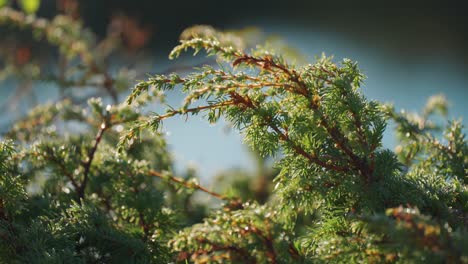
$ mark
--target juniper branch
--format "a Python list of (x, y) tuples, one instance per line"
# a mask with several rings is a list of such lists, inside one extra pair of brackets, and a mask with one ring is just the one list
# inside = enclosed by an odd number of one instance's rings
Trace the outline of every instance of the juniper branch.
[(183, 179), (168, 175), (163, 175), (162, 173), (152, 170), (150, 172), (149, 170), (149, 175), (174, 182), (180, 184), (185, 187), (191, 189), (196, 189), (208, 194), (218, 199), (227, 201), (231, 201), (232, 199), (225, 196), (209, 190), (206, 188), (198, 184), (185, 181)]
[(83, 166), (84, 170), (83, 175), (83, 180), (77, 192), (80, 203), (81, 205), (81, 200), (84, 199), (84, 195), (87, 184), (92, 163), (96, 152), (105, 132), (110, 126), (106, 123), (108, 122), (103, 122), (101, 125), (95, 138), (93, 147), (89, 150), (87, 159), (84, 163)]

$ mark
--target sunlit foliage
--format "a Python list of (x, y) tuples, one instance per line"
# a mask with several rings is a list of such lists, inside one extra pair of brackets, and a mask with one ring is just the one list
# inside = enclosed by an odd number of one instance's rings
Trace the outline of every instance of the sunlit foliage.
[[(0, 261), (18, 263), (330, 263), (467, 263), (467, 178), (468, 148), (461, 123), (433, 117), (438, 114), (446, 115), (447, 101), (441, 96), (432, 97), (420, 115), (396, 112), (392, 106), (366, 99), (359, 90), (364, 78), (356, 63), (348, 59), (337, 62), (324, 55), (311, 64), (296, 66), (265, 45), (248, 51), (241, 34), (217, 31), (205, 25), (183, 31), (181, 42), (169, 55), (175, 59), (184, 51), (204, 52), (217, 58), (219, 65), (196, 68), (189, 74), (156, 75), (137, 83), (125, 103), (104, 105), (101, 99), (91, 98), (86, 107), (66, 100), (37, 107), (11, 127), (0, 145)], [(251, 180), (245, 175), (228, 181), (237, 185), (228, 193), (218, 193), (200, 183), (191, 170), (181, 177), (175, 176), (162, 132), (164, 120), (177, 115), (199, 115), (214, 123), (223, 118), (242, 134), (244, 140), (257, 154), (275, 159), (275, 172), (264, 177), (266, 188), (261, 195), (246, 193), (245, 186)], [(165, 103), (165, 92), (179, 88), (187, 96), (180, 107), (169, 106), (165, 112), (154, 113), (154, 103)], [(390, 119), (395, 124), (400, 143), (395, 152), (382, 147), (382, 137)], [(67, 39), (56, 39), (48, 35), (55, 22), (38, 27), (37, 22), (27, 23), (53, 44), (68, 50)], [(14, 20), (19, 13), (2, 11), (0, 22), (17, 25), (25, 19)], [(195, 191), (211, 197), (216, 201), (202, 205), (194, 195)], [(81, 56), (85, 66), (93, 65), (92, 58), (72, 48), (74, 56)]]

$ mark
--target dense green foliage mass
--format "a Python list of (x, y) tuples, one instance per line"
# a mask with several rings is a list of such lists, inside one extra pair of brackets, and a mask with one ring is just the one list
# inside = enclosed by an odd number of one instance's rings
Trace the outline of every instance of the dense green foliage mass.
[[(100, 99), (89, 99), (87, 108), (67, 100), (35, 108), (28, 116), (13, 125), (0, 144), (0, 263), (318, 263), (468, 263), (467, 216), (468, 203), (467, 182), (468, 147), (461, 123), (453, 120), (444, 125), (436, 115), (446, 115), (447, 104), (442, 96), (432, 97), (421, 115), (398, 112), (391, 106), (366, 99), (358, 90), (364, 78), (355, 62), (346, 59), (338, 63), (327, 57), (320, 57), (312, 64), (294, 65), (266, 46), (260, 46), (248, 52), (241, 36), (235, 33), (223, 33), (206, 26), (197, 26), (183, 32), (181, 42), (169, 56), (174, 59), (186, 50), (204, 51), (218, 57), (219, 67), (204, 66), (187, 75), (157, 75), (138, 83), (125, 103), (105, 106)], [(227, 173), (216, 182), (216, 192), (200, 185), (190, 169), (184, 177), (175, 177), (161, 130), (163, 120), (178, 115), (200, 115), (212, 123), (224, 118), (240, 131), (245, 141), (255, 152), (276, 159), (275, 171), (263, 171), (261, 180), (238, 172)], [(149, 102), (165, 103), (164, 91), (179, 89), (187, 95), (181, 107), (169, 107), (165, 113), (146, 112), (155, 106)], [(382, 136), (390, 119), (395, 123), (400, 142), (395, 153), (382, 147)], [(194, 194), (194, 190), (214, 198), (216, 202), (202, 204)]]

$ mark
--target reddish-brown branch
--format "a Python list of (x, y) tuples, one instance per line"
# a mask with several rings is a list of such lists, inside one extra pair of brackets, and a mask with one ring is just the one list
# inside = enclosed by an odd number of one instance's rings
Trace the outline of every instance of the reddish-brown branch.
[[(348, 107), (348, 109), (351, 114), (353, 119), (353, 123), (356, 129), (359, 142), (363, 148), (367, 148), (371, 151), (373, 151), (368, 144), (366, 137), (364, 134), (364, 131), (361, 119), (359, 117), (357, 112), (353, 110), (351, 106), (348, 101), (344, 100), (344, 104)], [(341, 87), (341, 92), (344, 97), (348, 96), (348, 94), (346, 90), (342, 88)], [(331, 72), (327, 71), (326, 71), (327, 73), (332, 74)], [(325, 71), (325, 69), (321, 69)]]
[[(221, 251), (230, 251), (235, 253), (247, 263), (251, 263), (253, 264), (257, 263), (257, 262), (256, 258), (251, 255), (250, 254), (246, 249), (240, 248), (233, 245), (224, 245), (215, 243), (205, 238), (197, 238), (197, 242), (202, 244), (206, 244), (210, 246), (212, 248), (208, 249), (199, 249), (192, 253), (191, 252), (192, 256), (196, 257), (200, 255), (205, 255), (210, 254), (214, 252)], [(187, 258), (180, 258), (179, 256), (179, 260), (183, 260)]]
[(304, 96), (309, 97), (309, 92), (306, 85), (300, 80), (300, 76), (294, 70), (290, 71), (286, 66), (281, 64), (275, 63), (271, 57), (259, 58), (244, 54), (235, 59), (233, 63), (233, 66), (243, 63), (248, 64), (252, 64), (260, 67), (266, 70), (270, 70), (273, 68), (277, 69), (284, 73), (288, 76), (290, 80), (299, 85), (299, 89), (298, 92)]
[[(230, 105), (243, 105), (250, 108), (255, 109), (256, 107), (247, 95), (246, 97), (240, 95), (236, 92), (229, 92), (230, 95), (233, 100), (224, 102), (223, 103), (197, 107), (183, 110), (175, 110), (158, 117), (161, 120), (171, 117), (175, 115), (201, 111), (202, 110), (218, 108)], [(274, 63), (271, 59), (262, 59), (245, 55), (235, 60), (233, 64), (234, 66), (242, 62), (249, 62), (267, 68), (273, 67), (278, 69), (287, 74), (291, 80), (298, 84), (301, 88), (299, 93), (305, 96), (309, 94), (305, 85), (300, 79), (299, 75), (295, 71), (291, 71), (282, 65)], [(349, 171), (347, 168), (325, 162), (313, 155), (308, 153), (293, 142), (288, 136), (281, 132), (279, 128), (274, 125), (270, 122), (266, 123), (277, 133), (281, 140), (285, 141), (290, 145), (291, 145), (295, 152), (305, 157), (312, 162), (320, 166), (331, 170), (343, 172)], [(288, 91), (294, 92), (294, 87), (286, 84), (272, 83), (268, 82), (266, 83), (224, 86), (220, 86), (214, 89), (223, 89), (225, 90), (233, 88), (260, 88), (269, 86), (284, 87), (289, 87)], [(214, 88), (212, 87), (206, 87), (195, 92), (198, 93), (203, 93)], [(167, 82), (172, 81), (168, 79)]]
[[(359, 141), (363, 148), (371, 148), (368, 145), (364, 132), (361, 120), (358, 117), (357, 113), (350, 109), (353, 119), (354, 126), (356, 127), (358, 138)], [(371, 151), (373, 151), (372, 149)]]
[[(292, 148), (295, 152), (303, 156), (313, 163), (330, 170), (341, 172), (345, 172), (348, 171), (348, 168), (342, 167), (337, 165), (331, 164), (321, 160), (316, 156), (306, 152), (304, 149), (297, 145), (290, 139), (288, 135), (280, 130), (273, 122), (273, 118), (270, 116), (266, 117), (265, 124), (271, 128), (278, 135), (280, 139), (288, 143)], [(252, 101), (248, 96), (244, 97), (235, 92), (231, 92), (230, 95), (233, 99), (236, 104), (241, 104), (252, 109), (257, 109), (258, 107)]]
[[(310, 106), (313, 111), (319, 115), (320, 122), (334, 142), (336, 147), (349, 157), (354, 166), (366, 179), (366, 181), (370, 179), (371, 170), (367, 163), (355, 154), (350, 148), (348, 140), (338, 128), (330, 125), (325, 115), (320, 110), (319, 97), (311, 93), (299, 74), (295, 70), (291, 70), (285, 65), (275, 62), (272, 58), (268, 56), (260, 58), (238, 52), (233, 55), (237, 58), (231, 63), (234, 67), (240, 64), (255, 65), (265, 70), (273, 72), (281, 72), (288, 76), (288, 79), (298, 86), (295, 86), (277, 83), (268, 83), (252, 84), (225, 86), (221, 86), (216, 89), (247, 88), (259, 88), (268, 86), (287, 87), (289, 92), (295, 93), (303, 96), (310, 100)], [(303, 149), (292, 141), (287, 134), (283, 133), (277, 126), (272, 123), (271, 117), (270, 120), (265, 120), (268, 126), (273, 129), (280, 139), (288, 143), (295, 152), (303, 156), (313, 163), (330, 170), (345, 172), (350, 170), (347, 168), (343, 167), (320, 160), (316, 155), (308, 153)], [(205, 109), (220, 107), (227, 105), (243, 105), (246, 107), (254, 109), (258, 108), (250, 99), (248, 96), (243, 96), (234, 91), (229, 93), (233, 100), (226, 104), (222, 104), (199, 107), (183, 110), (178, 110), (159, 116), (160, 120), (179, 114), (183, 114), (189, 112), (196, 112)], [(214, 87), (209, 87), (198, 90), (197, 93), (203, 93)], [(358, 131), (362, 137), (363, 133)], [(326, 72), (326, 69), (321, 69)], [(171, 80), (166, 81), (171, 83)]]
[(332, 127), (328, 122), (326, 118), (321, 114), (321, 125), (324, 127), (335, 143), (337, 148), (344, 152), (350, 159), (356, 169), (361, 172), (361, 174), (365, 179), (367, 183), (370, 180), (371, 172), (369, 167), (366, 162), (359, 157), (349, 148), (349, 144), (347, 139), (336, 127)]
[[(273, 68), (280, 70), (288, 76), (290, 80), (298, 85), (298, 89), (292, 92), (299, 94), (305, 97), (309, 100), (312, 98), (310, 108), (319, 115), (321, 125), (322, 125), (333, 140), (338, 148), (346, 154), (351, 160), (355, 168), (360, 171), (367, 183), (370, 179), (371, 175), (371, 169), (366, 162), (356, 155), (349, 147), (349, 143), (346, 137), (340, 132), (338, 128), (330, 126), (326, 117), (320, 110), (319, 105), (311, 96), (306, 84), (302, 80), (295, 70), (290, 70), (284, 65), (276, 63), (270, 57), (258, 58), (244, 54), (245, 55), (240, 56), (233, 62), (233, 66), (243, 63), (256, 65), (266, 70), (271, 70)], [(317, 163), (314, 159), (308, 158), (311, 162)], [(318, 164), (326, 168), (325, 163)], [(275, 131), (280, 129), (272, 127)], [(282, 136), (279, 137), (286, 137), (286, 135)], [(300, 153), (301, 155), (305, 155)]]
[[(280, 70), (289, 76), (292, 81), (298, 84), (300, 88), (297, 92), (298, 93), (309, 98), (309, 93), (305, 84), (300, 80), (300, 76), (294, 71), (291, 71), (283, 65), (277, 64), (270, 59), (266, 58), (256, 58), (248, 55), (244, 55), (235, 60), (233, 64), (234, 66), (242, 62), (247, 63), (252, 63), (266, 69), (275, 68)], [(193, 112), (197, 112), (201, 110), (217, 108), (223, 107), (229, 105), (237, 105), (242, 104), (247, 107), (255, 109), (256, 107), (248, 96), (244, 97), (235, 92), (231, 92), (229, 93), (233, 100), (224, 102), (223, 103), (191, 108), (183, 110), (178, 110), (172, 111), (164, 115), (159, 116), (159, 120), (171, 117), (178, 114), (183, 114)], [(348, 171), (348, 168), (328, 163), (307, 152), (298, 146), (285, 134), (270, 121), (266, 123), (277, 133), (281, 140), (285, 141), (299, 154), (305, 157), (310, 161), (320, 166), (331, 170), (343, 172)], [(290, 92), (295, 92), (293, 86), (275, 83), (261, 83), (259, 84), (249, 84), (243, 85), (221, 86), (216, 89), (247, 88), (258, 88), (270, 86), (284, 87), (288, 87)], [(214, 88), (212, 87), (207, 87), (197, 91), (197, 93), (202, 93)], [(314, 104), (313, 107), (317, 108), (318, 106)]]
[(246, 89), (244, 90), (253, 89), (261, 89), (267, 87), (272, 87), (284, 89), (284, 90), (292, 92), (294, 88), (292, 85), (284, 83), (266, 82), (261, 82), (257, 83), (252, 83), (242, 84), (238, 83), (230, 85), (215, 85), (209, 86), (193, 91), (191, 95), (187, 98), (193, 98), (200, 95), (213, 90), (218, 91), (234, 89)]
[(87, 184), (89, 178), (89, 174), (92, 163), (99, 144), (100, 143), (105, 132), (109, 127), (106, 123), (107, 122), (103, 122), (95, 138), (93, 147), (92, 147), (88, 153), (88, 155), (87, 159), (84, 163), (83, 165), (84, 171), (83, 175), (83, 180), (81, 184), (79, 189), (77, 190), (79, 203), (81, 203), (80, 199), (84, 199), (84, 194)]
[(327, 169), (339, 172), (347, 172), (349, 168), (339, 166), (334, 164), (330, 164), (324, 161), (323, 161), (316, 156), (306, 152), (305, 150), (298, 146), (284, 133), (276, 126), (270, 123), (269, 126), (277, 133), (281, 140), (282, 140), (286, 142), (293, 148), (295, 152), (303, 156), (309, 160), (309, 161)]
[(158, 116), (158, 119), (161, 120), (177, 115), (196, 112), (203, 110), (209, 109), (213, 109), (220, 108), (226, 106), (232, 105), (235, 103), (232, 101), (227, 101), (217, 104), (215, 104), (190, 108), (183, 110), (174, 110), (167, 113), (163, 115)]
[(163, 179), (172, 181), (191, 189), (196, 189), (204, 192), (208, 194), (221, 200), (229, 201), (230, 199), (229, 198), (225, 196), (209, 190), (202, 186), (198, 184), (192, 183), (187, 182), (182, 179), (172, 176), (166, 176), (156, 171), (152, 170), (148, 173), (152, 176), (154, 176)]

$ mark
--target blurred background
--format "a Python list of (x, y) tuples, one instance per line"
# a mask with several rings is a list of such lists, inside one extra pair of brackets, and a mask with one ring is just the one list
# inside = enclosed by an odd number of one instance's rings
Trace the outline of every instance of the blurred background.
[[(437, 2), (413, 2), (411, 8), (407, 2), (392, 2), (393, 7), (373, 6), (375, 1), (299, 1), (295, 0), (249, 1), (220, 1), (66, 0), (0, 0), (0, 9), (6, 7), (47, 19), (56, 23), (82, 23), (83, 29), (64, 28), (78, 39), (83, 38), (92, 44), (89, 60), (93, 66), (93, 72), (85, 74), (91, 82), (81, 82), (75, 77), (68, 80), (63, 66), (79, 69), (79, 64), (57, 51), (70, 47), (56, 47), (34, 37), (31, 31), (22, 31), (0, 21), (0, 133), (7, 131), (12, 123), (37, 104), (56, 101), (71, 95), (78, 102), (86, 102), (86, 98), (93, 96), (104, 96), (107, 103), (122, 102), (136, 81), (144, 79), (150, 74), (176, 71), (182, 74), (190, 71), (191, 67), (215, 62), (209, 58), (185, 56), (175, 61), (169, 61), (167, 55), (178, 42), (179, 34), (187, 27), (198, 24), (207, 24), (222, 30), (248, 29), (258, 40), (275, 39), (295, 52), (298, 61), (311, 61), (323, 52), (327, 55), (333, 55), (336, 61), (347, 58), (357, 61), (367, 78), (363, 88), (364, 94), (370, 99), (394, 103), (396, 108), (417, 111), (423, 107), (428, 97), (435, 94), (444, 94), (450, 102), (450, 118), (460, 119), (468, 114), (466, 103), (468, 96), (468, 18), (463, 3), (446, 2), (444, 8)], [(201, 178), (207, 179), (226, 169), (235, 168), (255, 169), (257, 161), (244, 145), (238, 132), (230, 130), (228, 124), (222, 122), (212, 127), (200, 118), (173, 118), (164, 123), (164, 130), (178, 170), (190, 166), (196, 167)], [(386, 147), (394, 148), (395, 142), (390, 126), (383, 142)], [(169, 95), (169, 104), (178, 105), (183, 96), (176, 91)], [(116, 87), (115, 91), (109, 91), (109, 81)], [(67, 19), (57, 21), (57, 15), (64, 15)]]

